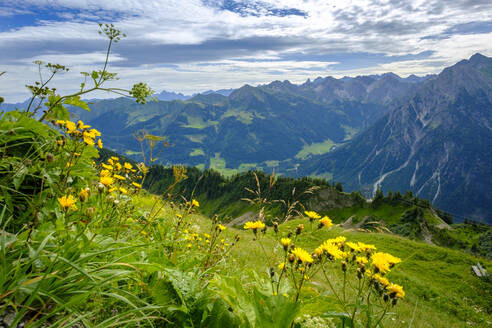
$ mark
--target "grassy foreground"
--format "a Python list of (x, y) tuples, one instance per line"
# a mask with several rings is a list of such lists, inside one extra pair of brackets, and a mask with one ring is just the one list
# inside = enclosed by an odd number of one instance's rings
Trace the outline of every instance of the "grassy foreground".
[[(385, 320), (385, 327), (488, 327), (492, 325), (492, 283), (477, 277), (472, 273), (471, 266), (479, 262), (490, 269), (492, 262), (485, 259), (475, 257), (461, 251), (449, 249), (411, 240), (395, 235), (383, 233), (370, 233), (344, 230), (338, 227), (328, 230), (316, 230), (312, 233), (308, 232), (299, 239), (298, 245), (307, 249), (313, 249), (324, 240), (338, 236), (345, 236), (349, 240), (356, 240), (371, 244), (402, 259), (402, 263), (389, 274), (390, 279), (397, 281), (405, 287), (406, 297)], [(241, 229), (230, 228), (225, 232), (230, 235), (238, 234), (242, 236), (239, 246), (232, 250), (232, 258), (227, 272), (243, 275), (243, 279), (247, 280), (249, 270), (266, 273), (267, 267), (264, 256), (252, 233)], [(330, 301), (329, 290), (322, 276), (316, 276), (311, 279), (306, 292), (310, 296), (304, 305), (302, 312), (311, 315), (322, 315), (334, 302)], [(266, 248), (273, 248), (276, 243), (275, 233), (269, 229), (262, 241)], [(306, 224), (306, 219), (296, 219), (280, 226), (280, 233), (291, 230), (300, 223)], [(207, 229), (211, 219), (196, 214), (193, 221), (202, 229)], [(336, 274), (332, 278), (340, 285), (341, 281)], [(326, 298), (321, 296), (328, 293)]]

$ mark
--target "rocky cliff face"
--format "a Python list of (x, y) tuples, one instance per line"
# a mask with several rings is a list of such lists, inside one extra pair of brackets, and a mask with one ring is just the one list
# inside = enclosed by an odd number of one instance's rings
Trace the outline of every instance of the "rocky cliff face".
[(477, 54), (444, 70), (439, 76), (428, 80), (408, 96), (405, 102), (395, 107), (374, 125), (347, 145), (306, 164), (302, 173), (320, 174), (330, 172), (336, 180), (341, 181), (350, 189), (363, 189), (367, 195), (372, 194), (378, 186), (385, 190), (411, 190), (421, 197), (430, 199), (434, 204), (457, 215), (492, 222), (492, 194), (490, 190), (492, 175), (492, 58)]

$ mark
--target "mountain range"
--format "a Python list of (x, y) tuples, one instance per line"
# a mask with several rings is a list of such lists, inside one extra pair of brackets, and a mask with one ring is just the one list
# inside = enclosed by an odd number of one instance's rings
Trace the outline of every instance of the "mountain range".
[(342, 78), (320, 77), (298, 85), (287, 81), (275, 81), (269, 84), (206, 92), (189, 96), (164, 91), (158, 95), (159, 101), (140, 105), (123, 98), (96, 101), (91, 104), (91, 112), (73, 109), (74, 119), (79, 118), (102, 131), (105, 145), (111, 149), (136, 160), (140, 159), (140, 145), (134, 136), (138, 131), (145, 130), (154, 135), (166, 136), (170, 145), (160, 155), (159, 162), (163, 164), (182, 164), (215, 169), (227, 174), (254, 169), (294, 176), (307, 175), (342, 181), (345, 190), (361, 190), (366, 197), (371, 197), (378, 188), (384, 191), (412, 191), (417, 196), (431, 200), (433, 204), (454, 214), (457, 221), (466, 218), (492, 223), (492, 194), (490, 190), (492, 173), (492, 58), (477, 54), (445, 69), (438, 75), (400, 77), (393, 73)]

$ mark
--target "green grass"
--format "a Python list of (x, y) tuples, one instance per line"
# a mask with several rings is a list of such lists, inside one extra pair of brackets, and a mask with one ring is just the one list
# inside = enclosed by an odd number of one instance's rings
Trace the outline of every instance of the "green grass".
[(216, 170), (225, 176), (230, 176), (236, 173), (238, 173), (238, 169), (230, 169), (226, 167), (226, 163), (225, 159), (221, 158), (220, 153), (215, 153), (215, 156), (212, 158), (210, 158), (210, 163), (209, 167)]
[(259, 117), (258, 116), (251, 112), (242, 111), (238, 109), (229, 109), (221, 116), (221, 120), (222, 119), (229, 117), (235, 117), (237, 121), (239, 121), (244, 124), (248, 125), (252, 123), (255, 117)]
[(210, 120), (204, 121), (201, 117), (197, 116), (192, 116), (185, 114), (183, 114), (187, 117), (188, 124), (183, 125), (183, 127), (188, 128), (199, 129), (203, 129), (212, 126), (218, 125), (219, 122), (217, 121)]
[(205, 156), (205, 154), (203, 150), (204, 149), (199, 148), (195, 148), (191, 153), (190, 151), (190, 156)]
[(384, 220), (388, 224), (392, 224), (399, 223), (402, 214), (409, 208), (403, 205), (395, 205), (383, 204), (374, 208), (370, 207), (362, 207), (356, 206), (330, 210), (323, 213), (327, 215), (331, 218), (336, 222), (341, 222), (346, 220), (350, 217), (354, 215), (359, 219), (361, 219), (367, 216), (372, 216)]
[(342, 124), (342, 128), (345, 130), (345, 134), (344, 141), (347, 141), (351, 139), (357, 134), (359, 130), (349, 126), (343, 125)]
[(185, 135), (185, 137), (189, 139), (192, 142), (198, 143), (202, 143), (203, 141), (206, 137), (206, 135), (196, 134), (198, 135)]
[(301, 150), (296, 154), (295, 158), (301, 159), (305, 159), (310, 155), (320, 155), (326, 153), (330, 151), (332, 147), (338, 145), (329, 139), (326, 140), (320, 143), (305, 144)]
[[(492, 268), (492, 262), (481, 258), (477, 258), (463, 252), (430, 245), (390, 234), (354, 232), (345, 231), (338, 227), (334, 227), (330, 230), (316, 230), (310, 233), (309, 224), (305, 219), (299, 219), (281, 225), (280, 232), (285, 233), (301, 223), (305, 224), (307, 232), (303, 234), (296, 244), (308, 250), (312, 250), (325, 240), (342, 234), (349, 240), (360, 241), (376, 245), (378, 250), (390, 253), (401, 258), (402, 262), (388, 275), (389, 279), (404, 286), (407, 297), (397, 305), (384, 322), (385, 327), (451, 328), (456, 327), (490, 327), (492, 323), (492, 315), (486, 311), (492, 308), (492, 284), (472, 275), (471, 266), (479, 261), (487, 267)], [(242, 238), (239, 246), (233, 250), (231, 263), (237, 266), (237, 272), (245, 273), (252, 269), (258, 272), (266, 272), (269, 260), (273, 266), (280, 262), (279, 253), (266, 261), (259, 245), (251, 232), (229, 228), (226, 232), (230, 235), (239, 234)], [(320, 314), (334, 305), (314, 299), (305, 302), (303, 312), (308, 312), (312, 315)], [(308, 291), (318, 289), (320, 293), (329, 293), (324, 277), (314, 276), (307, 287)], [(268, 253), (276, 244), (274, 232), (270, 230), (260, 240)], [(208, 219), (200, 217), (195, 220), (198, 225), (205, 227), (208, 223)], [(341, 286), (340, 275), (331, 275), (332, 283)]]

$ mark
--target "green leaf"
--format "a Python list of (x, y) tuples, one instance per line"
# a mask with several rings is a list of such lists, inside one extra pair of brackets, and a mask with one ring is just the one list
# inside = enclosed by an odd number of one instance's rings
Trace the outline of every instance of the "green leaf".
[(85, 101), (81, 100), (79, 96), (71, 96), (73, 97), (69, 97), (64, 100), (64, 104), (78, 107), (83, 109), (87, 111), (90, 111), (90, 109)]
[(274, 295), (266, 297), (255, 288), (254, 295), (256, 318), (255, 327), (274, 328), (279, 328), (290, 327), (290, 326), (296, 317), (300, 309), (300, 303), (292, 301), (290, 298), (280, 295)]

